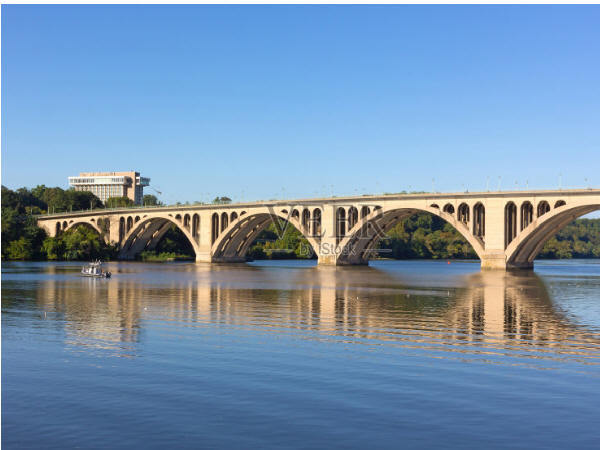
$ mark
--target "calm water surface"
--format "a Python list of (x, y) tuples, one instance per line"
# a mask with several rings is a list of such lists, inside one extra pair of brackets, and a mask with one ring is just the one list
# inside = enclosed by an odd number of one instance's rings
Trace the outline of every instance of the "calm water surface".
[(37, 447), (48, 448), (202, 447), (217, 448), (396, 448), (403, 447), (482, 448), (598, 448), (600, 430), (600, 262), (537, 262), (535, 273), (480, 273), (478, 263), (385, 262), (357, 268), (319, 268), (308, 262), (277, 262), (236, 265), (110, 263), (111, 281), (79, 278), (80, 265), (69, 263), (2, 263), (2, 443), (5, 448)]

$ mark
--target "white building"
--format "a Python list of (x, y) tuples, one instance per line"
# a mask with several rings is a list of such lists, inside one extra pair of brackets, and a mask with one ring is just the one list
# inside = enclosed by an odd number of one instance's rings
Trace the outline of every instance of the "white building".
[(69, 185), (79, 191), (87, 191), (91, 192), (95, 195), (103, 202), (112, 197), (129, 197), (136, 205), (141, 205), (143, 200), (143, 187), (149, 186), (150, 178), (145, 177), (141, 177), (139, 172), (131, 171), (125, 172), (81, 172), (79, 176), (69, 177)]

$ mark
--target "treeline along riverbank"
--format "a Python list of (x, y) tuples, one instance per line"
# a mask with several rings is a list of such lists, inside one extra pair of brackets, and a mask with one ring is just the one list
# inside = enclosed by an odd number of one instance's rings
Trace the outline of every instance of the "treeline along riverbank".
[[(2, 218), (1, 251), (3, 260), (69, 260), (112, 259), (117, 256), (117, 248), (104, 242), (94, 229), (80, 226), (52, 238), (36, 225), (34, 216), (56, 210), (64, 211), (103, 207), (102, 202), (91, 193), (57, 188), (48, 188), (42, 185), (30, 190), (23, 188), (14, 191), (2, 186)], [(470, 245), (453, 227), (438, 217), (425, 213), (419, 213), (397, 224), (379, 244), (379, 257), (399, 259), (469, 259), (477, 258)], [(540, 254), (539, 258), (600, 258), (600, 219), (578, 219), (567, 226), (548, 241)], [(270, 259), (309, 258), (314, 257), (309, 244), (299, 231), (292, 226), (284, 227), (285, 232), (279, 236), (274, 225), (261, 233), (249, 251), (249, 259)], [(177, 227), (173, 226), (153, 251), (140, 254), (139, 259), (153, 261), (194, 258), (193, 248)], [(108, 199), (107, 203), (121, 203), (127, 201), (122, 199)], [(147, 199), (155, 205), (157, 200), (153, 195)]]

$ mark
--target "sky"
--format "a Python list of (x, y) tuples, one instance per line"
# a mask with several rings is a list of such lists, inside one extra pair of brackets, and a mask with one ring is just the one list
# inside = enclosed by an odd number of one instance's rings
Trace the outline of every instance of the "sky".
[(2, 184), (11, 188), (39, 185), (68, 187), (67, 177), (83, 171), (137, 170), (152, 180), (145, 193), (154, 193), (165, 203), (204, 201), (223, 195), (239, 201), (410, 191), (445, 192), (600, 186), (600, 6), (580, 6), (76, 6), (1, 5), (1, 110)]

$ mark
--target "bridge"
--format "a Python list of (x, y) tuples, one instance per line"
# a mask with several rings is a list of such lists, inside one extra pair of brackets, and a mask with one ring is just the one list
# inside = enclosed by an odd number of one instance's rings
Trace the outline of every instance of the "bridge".
[(479, 258), (483, 269), (505, 269), (532, 268), (534, 260), (548, 239), (573, 220), (600, 208), (600, 189), (578, 189), (574, 190), (548, 190), (441, 194), (437, 193), (374, 195), (244, 203), (91, 210), (39, 216), (37, 222), (52, 237), (81, 224), (93, 228), (109, 243), (118, 245), (120, 259), (134, 259), (141, 251), (154, 249), (171, 225), (175, 225), (187, 238), (194, 249), (197, 262), (220, 263), (243, 262), (250, 247), (260, 233), (273, 222), (280, 232), (290, 225), (298, 229), (309, 243), (320, 265), (365, 265), (376, 252), (378, 243), (396, 223), (416, 213), (426, 212), (443, 219), (454, 227), (470, 244)]

